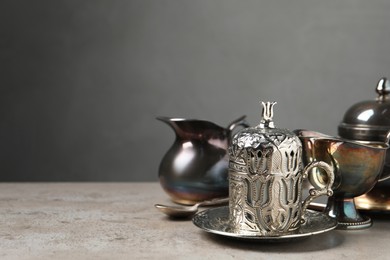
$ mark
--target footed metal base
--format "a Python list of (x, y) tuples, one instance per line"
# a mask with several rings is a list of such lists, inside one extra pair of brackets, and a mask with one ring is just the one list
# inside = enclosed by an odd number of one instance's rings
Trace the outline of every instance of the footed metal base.
[(357, 222), (338, 222), (338, 225), (336, 229), (343, 230), (356, 230), (365, 229), (371, 227), (373, 222), (372, 221), (370, 217), (366, 216), (361, 216), (365, 219), (363, 221)]
[(336, 229), (347, 230), (357, 230), (364, 229), (368, 228), (372, 226), (372, 221), (370, 217), (366, 216), (362, 216), (356, 209), (355, 204), (353, 199), (349, 198), (340, 199), (338, 198), (330, 197), (326, 207), (324, 213), (331, 217), (335, 218), (338, 222), (338, 225)]

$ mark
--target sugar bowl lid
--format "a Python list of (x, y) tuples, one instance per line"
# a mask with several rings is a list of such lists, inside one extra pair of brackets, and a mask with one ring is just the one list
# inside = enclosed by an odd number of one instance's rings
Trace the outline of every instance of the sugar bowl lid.
[(373, 141), (381, 141), (385, 140), (387, 133), (390, 129), (390, 81), (386, 78), (381, 78), (378, 83), (376, 89), (378, 97), (374, 100), (363, 101), (355, 104), (348, 109), (344, 115), (343, 121), (339, 124), (338, 131), (340, 137), (356, 140)]

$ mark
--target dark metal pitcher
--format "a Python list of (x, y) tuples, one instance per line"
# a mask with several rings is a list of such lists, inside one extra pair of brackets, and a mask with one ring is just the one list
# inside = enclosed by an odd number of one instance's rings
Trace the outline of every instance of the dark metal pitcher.
[(221, 197), (228, 197), (228, 156), (227, 151), (231, 138), (231, 133), (237, 126), (248, 127), (244, 115), (231, 123), (225, 128), (208, 121), (194, 119), (190, 119), (163, 117), (156, 118), (166, 123), (175, 131), (176, 137), (175, 141), (163, 158), (160, 164), (159, 171), (159, 180), (161, 185), (174, 202), (185, 204), (193, 204), (200, 201)]

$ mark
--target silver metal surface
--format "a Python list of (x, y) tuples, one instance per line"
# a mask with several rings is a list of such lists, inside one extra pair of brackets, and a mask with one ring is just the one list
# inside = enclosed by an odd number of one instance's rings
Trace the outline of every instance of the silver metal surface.
[[(256, 234), (260, 233), (264, 236), (276, 236), (294, 233), (305, 220), (304, 213), (308, 205), (313, 199), (322, 195), (332, 195), (331, 189), (334, 179), (333, 168), (325, 162), (313, 162), (303, 170), (302, 157), (302, 145), (299, 139), (294, 133), (287, 130), (276, 128), (272, 120), (274, 102), (263, 103), (263, 113), (261, 123), (257, 126), (244, 129), (239, 132), (233, 137), (231, 146), (229, 148), (229, 193), (230, 199), (229, 206), (230, 210), (231, 226), (237, 232), (252, 232)], [(324, 186), (311, 189), (308, 197), (302, 204), (302, 184), (308, 173), (314, 167), (322, 168), (328, 176), (327, 181)]]
[(308, 210), (305, 213), (305, 217), (306, 221), (294, 233), (278, 236), (265, 236), (260, 232), (253, 232), (243, 231), (237, 232), (231, 224), (229, 216), (229, 208), (226, 206), (219, 207), (205, 210), (196, 214), (193, 219), (193, 223), (198, 227), (207, 232), (233, 238), (249, 240), (257, 240), (265, 242), (290, 241), (329, 231), (333, 229), (337, 226), (337, 221), (320, 212)]
[[(298, 129), (295, 131), (302, 141), (303, 147), (303, 160), (304, 164), (308, 164), (314, 161), (320, 160), (329, 163), (333, 167), (335, 175), (335, 180), (333, 188), (333, 195), (329, 197), (325, 211), (327, 215), (336, 218), (339, 224), (337, 229), (363, 229), (371, 226), (372, 223), (370, 219), (362, 215), (356, 210), (355, 203), (355, 197), (360, 196), (370, 191), (382, 176), (381, 174), (386, 153), (388, 147), (388, 143), (361, 141), (353, 141), (338, 137), (334, 137), (313, 131)], [(323, 179), (328, 179), (321, 172), (313, 171), (309, 174), (320, 186)]]
[(169, 125), (175, 133), (175, 140), (160, 162), (159, 171), (159, 180), (162, 187), (174, 202), (182, 204), (192, 205), (198, 202), (228, 196), (228, 155), (227, 151), (231, 138), (233, 132), (236, 127), (245, 127), (249, 126), (245, 120), (245, 115), (231, 122), (227, 127), (222, 127), (212, 122), (203, 120), (179, 118), (161, 117), (156, 118)]
[(368, 100), (359, 102), (351, 106), (344, 114), (343, 119), (338, 128), (338, 133), (341, 137), (352, 140), (371, 141), (384, 141), (388, 132), (390, 129), (390, 85), (389, 80), (385, 78), (381, 78), (378, 83), (375, 90), (379, 96), (374, 100)]
[(175, 206), (159, 204), (155, 204), (155, 206), (158, 210), (172, 218), (187, 218), (191, 217), (197, 212), (199, 207), (204, 206), (210, 206), (221, 205), (226, 203), (227, 204), (229, 200), (229, 198), (219, 198), (217, 199), (209, 200), (197, 203), (191, 206)]
[[(388, 137), (387, 135), (390, 129), (390, 81), (386, 78), (381, 78), (378, 82), (375, 90), (378, 95), (376, 100), (369, 100), (360, 102), (353, 105), (347, 110), (338, 128), (338, 134), (342, 137), (347, 139), (365, 141), (379, 141), (389, 143)], [(384, 180), (390, 176), (390, 153), (388, 150), (381, 175), (381, 181), (377, 183), (373, 189), (367, 193), (355, 199), (355, 201), (357, 208), (369, 211), (386, 213), (390, 212), (390, 180)]]

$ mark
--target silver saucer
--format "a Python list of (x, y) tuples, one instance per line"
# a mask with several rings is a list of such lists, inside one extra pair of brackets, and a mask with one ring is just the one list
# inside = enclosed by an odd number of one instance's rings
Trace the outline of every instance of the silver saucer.
[(336, 220), (320, 212), (309, 210), (305, 213), (306, 221), (296, 233), (280, 236), (263, 236), (259, 234), (246, 232), (237, 233), (232, 231), (229, 225), (229, 210), (228, 206), (223, 206), (221, 207), (213, 208), (197, 213), (193, 219), (193, 223), (198, 227), (210, 233), (239, 239), (252, 240), (258, 240), (270, 242), (275, 241), (295, 240), (301, 238), (307, 237), (309, 236), (326, 232), (336, 228), (337, 224)]

